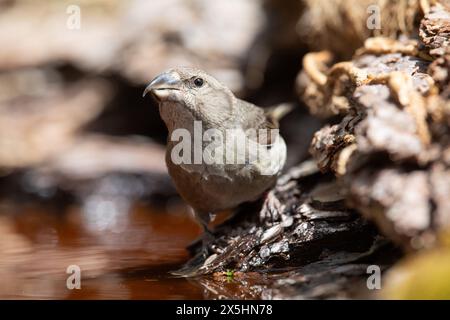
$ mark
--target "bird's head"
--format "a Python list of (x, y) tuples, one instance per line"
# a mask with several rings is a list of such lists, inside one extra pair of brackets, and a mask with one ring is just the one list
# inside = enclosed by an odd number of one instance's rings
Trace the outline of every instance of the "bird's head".
[(179, 67), (167, 71), (154, 78), (146, 88), (143, 94), (144, 96), (150, 92), (160, 104), (160, 108), (170, 108), (175, 103), (181, 106), (184, 111), (188, 112), (196, 119), (201, 120), (211, 125), (220, 125), (232, 117), (236, 98), (229, 89), (213, 77), (205, 72), (198, 69), (187, 67)]

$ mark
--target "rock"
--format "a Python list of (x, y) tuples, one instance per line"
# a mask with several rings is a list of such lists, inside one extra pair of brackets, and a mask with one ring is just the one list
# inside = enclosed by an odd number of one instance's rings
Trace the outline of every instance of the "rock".
[(429, 50), (429, 54), (434, 57), (441, 57), (449, 50), (447, 50), (450, 45), (450, 13), (448, 5), (439, 3), (436, 5), (431, 7), (429, 11), (422, 20), (420, 25), (419, 32), (420, 39), (423, 45)]
[[(350, 58), (356, 49), (362, 46), (365, 40), (372, 36), (381, 36), (395, 38), (400, 34), (407, 35), (413, 34), (416, 27), (415, 22), (416, 18), (421, 16), (423, 9), (420, 0), (388, 2), (380, 0), (351, 0), (303, 0), (305, 9), (299, 18), (297, 30), (303, 40), (308, 43), (313, 51), (328, 50), (344, 59)], [(391, 19), (395, 15), (399, 19)]]
[[(421, 39), (423, 46), (413, 40), (376, 38), (367, 39), (363, 48), (359, 49), (351, 61), (333, 63), (333, 55), (325, 52), (307, 54), (304, 59), (305, 68), (298, 77), (298, 91), (312, 113), (325, 118), (335, 117), (332, 124), (327, 124), (315, 134), (310, 147), (311, 154), (322, 172), (334, 172), (348, 205), (375, 222), (383, 233), (409, 251), (435, 245), (436, 233), (448, 227), (449, 192), (444, 184), (448, 184), (447, 173), (449, 169), (449, 109), (446, 62), (447, 56), (438, 49), (446, 46), (448, 9), (442, 6), (432, 7), (421, 23)], [(438, 179), (436, 172), (440, 172)]]
[[(208, 245), (213, 249), (215, 258), (212, 262), (202, 257), (201, 252), (176, 274), (192, 276), (229, 271), (250, 272), (254, 270), (270, 270), (275, 273), (277, 268), (308, 266), (312, 263), (320, 263), (338, 251), (344, 256), (353, 252), (362, 252), (369, 249), (377, 238), (372, 226), (345, 206), (340, 197), (317, 197), (326, 190), (338, 190), (331, 180), (331, 176), (318, 173), (317, 170), (311, 170), (311, 162), (307, 161), (289, 170), (284, 176), (280, 177), (276, 186), (268, 194), (264, 203), (248, 208), (242, 207), (243, 212), (218, 228), (215, 232), (216, 238)], [(259, 218), (254, 212), (260, 210)], [(266, 214), (271, 211), (275, 214)]]

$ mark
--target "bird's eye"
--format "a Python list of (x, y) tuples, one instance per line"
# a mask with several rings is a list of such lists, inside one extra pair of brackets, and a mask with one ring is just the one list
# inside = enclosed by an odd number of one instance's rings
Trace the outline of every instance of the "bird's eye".
[(195, 78), (194, 81), (195, 86), (198, 87), (202, 87), (204, 83), (204, 80), (201, 78)]

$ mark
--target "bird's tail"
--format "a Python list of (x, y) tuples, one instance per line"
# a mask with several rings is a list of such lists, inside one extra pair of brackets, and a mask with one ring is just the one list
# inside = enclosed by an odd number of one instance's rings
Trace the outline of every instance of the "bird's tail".
[(266, 117), (273, 121), (271, 122), (277, 123), (286, 115), (291, 112), (294, 108), (294, 104), (292, 103), (282, 103), (275, 106), (266, 109)]

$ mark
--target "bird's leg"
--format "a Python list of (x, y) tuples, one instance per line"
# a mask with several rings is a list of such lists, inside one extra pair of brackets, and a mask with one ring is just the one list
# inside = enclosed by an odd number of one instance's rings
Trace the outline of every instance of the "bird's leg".
[(208, 226), (209, 222), (210, 222), (211, 216), (210, 214), (200, 214), (199, 212), (195, 212), (195, 215), (197, 220), (201, 225), (203, 229), (202, 240), (202, 252), (205, 259), (208, 255), (209, 251), (209, 243), (214, 239), (214, 235), (212, 231)]

